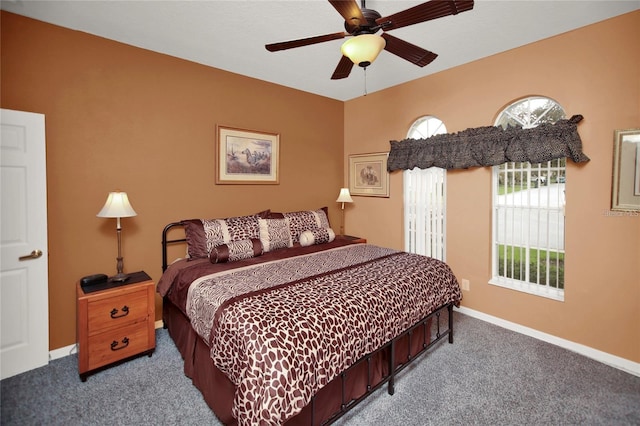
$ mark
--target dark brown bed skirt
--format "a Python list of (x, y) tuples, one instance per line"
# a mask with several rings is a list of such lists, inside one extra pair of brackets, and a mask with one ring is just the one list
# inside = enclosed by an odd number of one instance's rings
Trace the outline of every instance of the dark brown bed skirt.
[[(165, 298), (163, 302), (163, 319), (165, 327), (174, 341), (184, 360), (184, 372), (201, 392), (206, 402), (221, 422), (227, 425), (238, 424), (232, 414), (232, 404), (234, 396), (234, 385), (214, 364), (210, 356), (210, 349), (192, 328), (188, 319), (178, 308)], [(353, 403), (364, 396), (368, 391), (380, 386), (389, 378), (389, 359), (391, 351), (391, 344), (351, 367), (342, 376), (337, 377), (320, 390), (302, 412), (287, 421), (285, 425), (319, 425), (328, 423), (338, 418), (348, 410)], [(447, 334), (452, 343), (450, 317), (441, 318), (438, 314), (437, 323), (432, 325), (432, 317), (394, 341), (394, 367), (406, 364), (420, 352)], [(444, 325), (445, 331), (443, 335), (441, 331)], [(437, 329), (432, 332), (433, 326)]]

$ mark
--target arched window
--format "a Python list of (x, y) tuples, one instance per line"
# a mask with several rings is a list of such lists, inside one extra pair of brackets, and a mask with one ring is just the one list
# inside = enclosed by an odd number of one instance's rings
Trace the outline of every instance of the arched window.
[[(493, 189), (493, 225), (492, 276), (490, 283), (516, 290), (564, 301), (564, 223), (566, 158), (561, 158), (544, 163), (512, 162), (493, 167), (492, 185)], [(552, 99), (536, 96), (518, 100), (505, 108), (497, 117), (495, 125), (505, 128), (509, 126), (532, 128), (543, 123), (553, 123), (566, 117), (563, 108)]]
[[(416, 168), (403, 171), (404, 193), (404, 229), (405, 251), (421, 254), (436, 258), (445, 261), (446, 179), (446, 173), (444, 169), (433, 167), (425, 170)], [(447, 132), (444, 123), (436, 117), (430, 116), (424, 116), (415, 121), (407, 133), (407, 138), (420, 139)]]

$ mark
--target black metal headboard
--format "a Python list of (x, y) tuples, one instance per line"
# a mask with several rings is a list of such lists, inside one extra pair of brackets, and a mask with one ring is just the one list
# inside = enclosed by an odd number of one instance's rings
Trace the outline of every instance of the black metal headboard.
[(167, 251), (168, 245), (179, 243), (186, 243), (186, 238), (176, 239), (167, 239), (167, 235), (170, 230), (175, 227), (183, 227), (182, 222), (174, 222), (165, 226), (162, 233), (162, 269), (163, 273), (168, 267), (167, 256)]

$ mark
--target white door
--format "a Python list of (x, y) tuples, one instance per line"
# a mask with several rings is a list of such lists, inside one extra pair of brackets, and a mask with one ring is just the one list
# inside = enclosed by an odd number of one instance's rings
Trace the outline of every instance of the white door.
[(1, 121), (0, 153), (0, 375), (2, 379), (48, 364), (49, 337), (48, 328), (48, 271), (45, 128), (44, 115), (3, 109), (0, 113)]

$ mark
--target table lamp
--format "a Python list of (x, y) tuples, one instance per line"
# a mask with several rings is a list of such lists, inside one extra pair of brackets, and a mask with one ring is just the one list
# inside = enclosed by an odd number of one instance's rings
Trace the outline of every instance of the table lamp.
[(339, 195), (336, 201), (341, 203), (342, 214), (342, 218), (340, 230), (340, 234), (344, 236), (344, 211), (345, 203), (352, 203), (353, 201), (349, 191), (349, 188), (341, 188)]
[(117, 218), (117, 240), (118, 246), (117, 269), (117, 274), (114, 276), (109, 278), (110, 281), (121, 282), (128, 280), (128, 275), (123, 273), (123, 258), (121, 254), (121, 223), (120, 219), (123, 217), (132, 217), (137, 215), (130, 203), (126, 192), (115, 191), (109, 193), (105, 204), (96, 217), (113, 218)]

